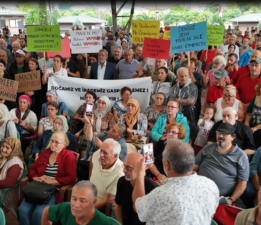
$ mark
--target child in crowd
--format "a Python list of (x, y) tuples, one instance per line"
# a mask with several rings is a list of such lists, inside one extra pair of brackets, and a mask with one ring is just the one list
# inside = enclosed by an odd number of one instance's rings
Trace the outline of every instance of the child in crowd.
[(199, 119), (198, 123), (199, 131), (196, 139), (194, 145), (194, 150), (196, 156), (198, 153), (207, 143), (208, 136), (211, 129), (214, 124), (214, 123), (211, 119), (213, 118), (214, 112), (214, 108), (208, 105), (204, 107), (203, 114), (203, 119)]

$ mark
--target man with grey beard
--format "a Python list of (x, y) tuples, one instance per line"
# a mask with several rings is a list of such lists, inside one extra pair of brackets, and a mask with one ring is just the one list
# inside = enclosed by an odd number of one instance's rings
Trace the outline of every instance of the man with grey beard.
[[(116, 196), (115, 201), (115, 214), (116, 218), (121, 224), (128, 225), (134, 225), (132, 224), (139, 225), (144, 224), (139, 220), (138, 215), (133, 209), (132, 195), (133, 189), (135, 185), (136, 180), (138, 171), (137, 168), (137, 163), (140, 159), (144, 159), (142, 155), (138, 153), (132, 153), (128, 154), (124, 160), (124, 167), (123, 171), (125, 175), (118, 180)], [(149, 178), (145, 176), (144, 181), (145, 194), (149, 193), (158, 186), (156, 183)]]
[(90, 79), (105, 80), (112, 80), (116, 79), (116, 69), (115, 65), (109, 62), (107, 62), (108, 54), (107, 50), (101, 49), (98, 54), (98, 62), (95, 62), (91, 64)]
[(249, 175), (249, 164), (247, 156), (242, 149), (239, 148), (237, 144), (235, 146), (232, 141), (236, 138), (235, 127), (229, 123), (226, 122), (219, 125), (216, 131), (216, 138), (217, 142), (206, 146), (197, 154), (193, 170), (197, 172), (199, 175), (204, 176), (214, 181), (218, 187), (220, 192), (220, 196), (225, 196), (228, 204), (231, 205), (243, 194), (246, 188)]
[(236, 111), (231, 107), (227, 107), (222, 110), (222, 112), (223, 122), (222, 120), (214, 124), (212, 128), (209, 133), (208, 140), (207, 144), (211, 144), (217, 142), (217, 139), (216, 132), (219, 126), (223, 123), (230, 123), (235, 129), (235, 133), (236, 137), (232, 141), (235, 146), (236, 144), (239, 148), (244, 150), (247, 155), (251, 155), (255, 153), (256, 149), (252, 131), (251, 131), (250, 127), (241, 122), (237, 121), (238, 116)]

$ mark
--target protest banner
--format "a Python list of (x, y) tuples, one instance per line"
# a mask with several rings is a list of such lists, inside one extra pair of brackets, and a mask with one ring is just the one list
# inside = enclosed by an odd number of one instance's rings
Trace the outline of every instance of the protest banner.
[(71, 57), (70, 46), (70, 41), (67, 37), (66, 39), (61, 39), (61, 43), (62, 51), (56, 52), (47, 52), (47, 56), (48, 58), (52, 58), (56, 55), (60, 55), (64, 58), (69, 58)]
[(168, 59), (169, 56), (170, 42), (169, 40), (156, 39), (150, 38), (145, 38), (144, 41), (142, 56), (144, 57), (157, 58), (164, 59)]
[(132, 21), (132, 43), (143, 44), (144, 42), (144, 38), (146, 37), (150, 38), (154, 38), (158, 39), (159, 38), (160, 22), (161, 21), (140, 21), (136, 20), (138, 21)]
[(75, 112), (79, 106), (85, 103), (85, 95), (88, 90), (94, 91), (98, 97), (104, 96), (108, 96), (112, 103), (112, 104), (116, 101), (121, 99), (120, 93), (120, 89), (128, 84), (128, 86), (132, 91), (132, 98), (138, 99), (141, 109), (143, 113), (149, 104), (151, 89), (151, 78), (149, 77), (136, 79), (122, 80), (95, 80), (76, 78), (78, 79), (73, 78), (58, 76), (51, 76), (48, 81), (48, 90), (56, 90), (58, 95), (58, 101), (65, 102), (69, 109)]
[(41, 79), (40, 70), (36, 71), (34, 71), (23, 73), (15, 74), (15, 80), (19, 82), (17, 93), (36, 90), (41, 90)]
[(19, 82), (17, 81), (12, 80), (3, 78), (0, 78), (0, 99), (2, 99), (10, 101), (16, 101), (18, 85)]
[(207, 29), (206, 22), (201, 22), (199, 23), (191, 24), (180, 26), (170, 28), (171, 32), (171, 53), (175, 53), (186, 52), (205, 49), (207, 48)]
[(94, 30), (74, 30), (70, 31), (71, 41), (71, 45), (70, 43), (72, 54), (81, 53), (96, 53), (101, 49), (103, 48), (102, 43), (102, 38), (101, 40), (102, 35), (102, 31), (101, 29), (98, 29)]
[(211, 25), (207, 25), (207, 45), (216, 46), (222, 46), (223, 42), (223, 40), (225, 28), (224, 26), (217, 26)]
[(163, 39), (168, 40), (172, 39), (171, 38), (171, 31), (169, 30), (165, 30), (163, 35)]
[(29, 52), (40, 52), (57, 51), (61, 51), (61, 44), (60, 29), (59, 25), (48, 25), (44, 26), (28, 26), (26, 27), (27, 37), (27, 47)]

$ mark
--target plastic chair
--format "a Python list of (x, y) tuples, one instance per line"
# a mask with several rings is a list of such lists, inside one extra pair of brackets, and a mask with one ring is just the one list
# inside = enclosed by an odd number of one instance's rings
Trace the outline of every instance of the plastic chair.
[(118, 221), (110, 217), (106, 217), (109, 219), (111, 225), (121, 225)]
[(6, 224), (5, 217), (5, 216), (1, 208), (0, 209), (0, 223), (1, 225), (5, 225)]

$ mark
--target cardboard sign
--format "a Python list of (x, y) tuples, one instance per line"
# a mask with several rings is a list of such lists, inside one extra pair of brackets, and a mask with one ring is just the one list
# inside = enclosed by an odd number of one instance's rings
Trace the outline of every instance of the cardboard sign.
[(166, 40), (170, 40), (171, 38), (171, 34), (170, 30), (165, 30), (163, 35), (163, 39)]
[(58, 52), (47, 52), (47, 56), (48, 58), (52, 58), (56, 55), (60, 55), (64, 58), (69, 58), (71, 57), (70, 44), (70, 40), (68, 39), (61, 39), (61, 43), (62, 51)]
[(61, 51), (61, 44), (60, 29), (59, 25), (49, 25), (45, 26), (28, 26), (26, 27), (27, 37), (27, 47), (29, 52), (40, 52), (57, 51)]
[(4, 99), (10, 101), (16, 101), (18, 85), (19, 82), (17, 81), (12, 80), (3, 78), (0, 78), (0, 99)]
[(37, 71), (31, 72), (30, 72), (15, 74), (15, 80), (20, 82), (19, 83), (17, 93), (23, 92), (36, 90), (40, 90), (41, 88), (41, 81), (40, 70)]
[(138, 43), (143, 44), (144, 42), (144, 37), (157, 39), (159, 38), (160, 22), (161, 21), (132, 21), (132, 43)]
[(102, 43), (102, 38), (101, 40), (102, 35), (102, 31), (101, 29), (98, 29), (94, 30), (74, 30), (70, 31), (71, 41), (70, 47), (71, 47), (72, 54), (81, 53), (95, 53), (99, 52), (99, 50), (103, 48)]
[(170, 42), (169, 40), (155, 39), (149, 38), (145, 38), (142, 55), (144, 57), (157, 58), (164, 59), (168, 59), (169, 56)]
[(222, 46), (223, 42), (223, 40), (225, 28), (224, 26), (217, 26), (211, 25), (207, 25), (207, 45), (216, 46)]
[(192, 51), (206, 49), (207, 47), (207, 29), (206, 22), (199, 22), (201, 23), (190, 24), (181, 26), (173, 27), (169, 30), (171, 30), (171, 53), (176, 53)]

